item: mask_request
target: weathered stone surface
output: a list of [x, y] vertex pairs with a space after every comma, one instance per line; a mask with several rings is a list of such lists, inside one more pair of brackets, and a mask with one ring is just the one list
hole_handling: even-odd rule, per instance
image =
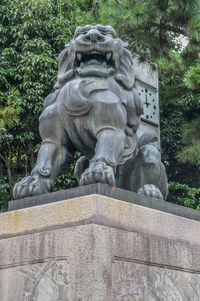
[[[138, 80], [145, 83], [149, 86], [154, 88], [154, 89], [158, 90], [158, 76], [157, 67], [155, 63], [154, 66], [153, 66], [145, 62], [141, 62], [137, 56], [134, 56], [133, 61], [134, 77], [135, 75], [136, 80]], [[152, 68], [153, 67], [155, 68]]]
[[196, 238], [200, 233], [199, 222], [183, 218], [170, 214], [121, 201], [107, 197], [98, 195], [91, 195], [82, 197], [71, 199], [53, 203], [10, 212], [1, 214], [0, 225], [0, 237], [9, 237], [26, 233], [32, 233], [51, 229], [68, 227], [92, 223], [134, 231], [141, 231], [145, 233], [167, 237], [171, 239], [176, 239], [177, 237], [181, 240], [196, 243]]
[[78, 198], [29, 208], [6, 213], [0, 215], [0, 291], [1, 301], [59, 301], [67, 300], [74, 301], [128, 301], [132, 300], [143, 301], [165, 300], [180, 301], [190, 300], [198, 301], [200, 293], [199, 285], [200, 275], [200, 223], [195, 221], [152, 209], [97, 195], [91, 195]]
[[198, 301], [200, 296], [200, 288], [199, 284], [200, 280], [200, 275], [192, 273], [191, 271], [179, 270], [174, 270], [163, 266], [151, 265], [123, 260], [115, 260], [113, 264], [113, 301], [117, 300], [124, 301], [134, 300], [149, 301], [159, 300], [160, 301], [182, 301], [189, 300]]
[[[21, 266], [11, 267], [5, 274], [4, 270], [0, 270], [1, 296], [1, 301], [16, 300], [22, 300], [53, 301], [57, 300], [61, 301], [65, 301], [69, 300], [69, 283], [68, 279], [69, 271], [69, 264], [67, 260], [61, 260], [54, 261], [50, 261], [39, 263], [26, 263]], [[13, 282], [13, 286], [11, 285]]]
[[44, 194], [33, 197], [24, 198], [9, 202], [9, 211], [45, 204], [56, 202], [63, 200], [80, 197], [92, 194], [96, 194], [135, 204], [158, 210], [168, 213], [171, 213], [180, 216], [195, 220], [200, 220], [200, 215], [199, 211], [188, 208], [160, 200], [143, 196], [133, 192], [117, 188], [114, 188], [105, 184], [98, 183], [89, 185], [55, 192], [46, 194]]

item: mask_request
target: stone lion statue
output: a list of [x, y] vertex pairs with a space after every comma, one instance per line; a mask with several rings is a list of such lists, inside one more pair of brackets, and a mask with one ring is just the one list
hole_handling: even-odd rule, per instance
[[134, 86], [134, 73], [131, 53], [126, 49], [127, 45], [117, 37], [115, 30], [111, 26], [93, 25], [76, 28], [73, 40], [68, 44], [58, 57], [58, 78], [54, 88], [54, 92], [47, 96], [44, 102], [44, 110], [39, 119], [40, 124], [39, 128], [42, 142], [38, 155], [37, 162], [30, 176], [26, 177], [19, 182], [15, 184], [13, 194], [15, 199], [49, 192], [53, 190], [55, 178], [68, 168], [73, 159], [76, 149], [84, 155], [77, 162], [75, 168], [75, 174], [81, 186], [99, 182], [137, 192], [154, 198], [165, 199], [167, 195], [167, 179], [164, 166], [161, 161], [160, 151], [158, 145], [158, 140], [154, 133], [149, 131], [138, 134], [138, 130], [140, 123], [140, 117], [143, 112], [143, 104]]

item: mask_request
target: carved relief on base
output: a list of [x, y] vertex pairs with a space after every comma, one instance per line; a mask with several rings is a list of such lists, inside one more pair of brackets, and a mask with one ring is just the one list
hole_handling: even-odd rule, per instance
[[25, 263], [20, 266], [11, 266], [0, 270], [0, 300], [3, 301], [70, 301], [69, 282], [69, 262], [65, 259], [59, 259], [52, 261], [52, 260], [44, 262], [29, 263]]
[[137, 263], [132, 261], [120, 260], [116, 259], [113, 264], [112, 268], [113, 284], [113, 301], [187, 301], [200, 301], [200, 274], [195, 274], [189, 271], [179, 270], [175, 270], [159, 266], [155, 266], [142, 263]]
[[34, 264], [35, 265], [27, 265], [19, 267], [18, 270], [19, 272], [24, 274], [24, 282], [23, 301], [69, 301], [68, 294], [69, 285], [68, 276], [68, 263], [64, 261], [54, 262], [50, 261], [50, 262]]

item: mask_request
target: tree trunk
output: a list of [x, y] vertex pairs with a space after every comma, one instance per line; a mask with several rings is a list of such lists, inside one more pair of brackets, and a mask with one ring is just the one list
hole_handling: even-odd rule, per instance
[[[4, 163], [7, 169], [8, 181], [10, 193], [10, 200], [12, 197], [12, 188], [13, 190], [12, 183], [12, 176], [11, 165], [12, 153], [11, 148], [9, 143], [8, 145], [8, 156], [7, 160], [1, 153], [0, 156], [0, 157]], [[7, 203], [5, 202], [4, 201], [4, 206], [7, 207]]]
[[8, 156], [7, 167], [8, 179], [10, 191], [10, 198], [12, 198], [12, 189], [13, 191], [12, 183], [12, 179], [11, 164], [12, 154], [10, 144], [8, 144], [9, 153]]
[[30, 143], [31, 149], [31, 156], [30, 160], [31, 166], [31, 171], [33, 169], [35, 161], [34, 163], [34, 154], [33, 147], [33, 143], [32, 139]]

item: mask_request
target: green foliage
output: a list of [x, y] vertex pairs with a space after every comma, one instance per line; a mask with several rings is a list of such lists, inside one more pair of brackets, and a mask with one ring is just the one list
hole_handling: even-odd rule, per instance
[[[198, 146], [199, 142], [199, 121], [200, 107], [199, 96], [189, 92], [180, 97], [175, 98], [174, 101], [170, 101], [167, 105], [163, 104], [163, 99], [161, 105], [161, 135], [162, 157], [166, 167], [169, 180], [184, 183], [193, 186], [199, 186], [199, 163], [198, 163], [200, 151]], [[163, 98], [166, 96], [163, 93]], [[168, 101], [168, 96], [166, 102]]]
[[185, 74], [186, 81], [186, 85], [193, 90], [198, 90], [200, 85], [200, 58], [198, 58], [195, 65], [190, 67], [188, 71]]
[[93, 6], [97, 22], [105, 24], [110, 24], [114, 26], [120, 34], [123, 39], [127, 40], [133, 53], [139, 54], [141, 59], [146, 59], [153, 60], [158, 57], [168, 57], [169, 50], [173, 50], [179, 51], [182, 47], [182, 43], [178, 39], [180, 35], [188, 36], [192, 38], [192, 42], [199, 42], [200, 34], [199, 30], [200, 28], [200, 5], [199, 0], [188, 1], [182, 0], [173, 1], [153, 0], [123, 0], [119, 1], [113, 0], [100, 0], [98, 1], [92, 1], [97, 4]]
[[[38, 118], [43, 109], [43, 99], [51, 92], [57, 76], [57, 65], [56, 58], [66, 43], [72, 39], [75, 28], [83, 22], [82, 10], [85, 10], [86, 19], [88, 14], [87, 10], [88, 6], [87, 1], [41, 0], [24, 0], [20, 1], [14, 0], [2, 0], [0, 7], [0, 31], [1, 35], [0, 44], [0, 164], [0, 176], [7, 174], [7, 180], [9, 183], [9, 192], [7, 198], [3, 192], [0, 196], [0, 205], [6, 201], [11, 197], [12, 187], [16, 180], [29, 173], [35, 163], [40, 141], [38, 130]], [[73, 180], [64, 183], [70, 187]]]
[[11, 93], [6, 96], [6, 101], [5, 105], [0, 106], [0, 136], [7, 130], [5, 129], [9, 129], [13, 127], [18, 123], [19, 123], [19, 109], [17, 106], [17, 102], [19, 98], [19, 94], [17, 90], [12, 90]]
[[168, 59], [164, 57], [157, 60], [160, 72], [160, 93], [161, 115], [161, 136], [163, 156], [167, 169], [169, 180], [187, 184], [193, 186], [199, 186], [200, 140], [200, 136], [199, 132], [200, 126], [200, 83], [198, 75], [194, 76], [194, 70], [198, 69], [199, 59], [197, 49], [189, 43], [185, 50], [181, 52], [170, 51]]
[[167, 200], [170, 202], [185, 206], [190, 208], [200, 210], [200, 188], [192, 188], [185, 184], [181, 184], [176, 182], [170, 182], [169, 185], [169, 192], [170, 192]]
[[180, 162], [184, 163], [188, 163], [187, 162], [194, 165], [200, 165], [200, 142], [193, 144], [186, 147], [178, 154], [178, 158]]
[[[200, 25], [199, 10], [200, 4], [199, 0], [180, 0], [174, 1], [150, 0], [32, 0], [2, 0], [0, 7], [0, 149], [0, 207], [6, 208], [7, 201], [11, 198], [12, 185], [23, 176], [29, 174], [35, 163], [40, 141], [38, 130], [38, 117], [43, 109], [43, 99], [51, 92], [57, 76], [57, 67], [56, 58], [66, 44], [72, 39], [75, 28], [90, 23], [100, 23], [113, 25], [122, 39], [129, 42], [131, 53], [139, 54], [141, 60], [157, 61], [159, 67], [161, 115], [161, 136], [163, 157], [170, 180], [194, 186], [199, 186], [199, 144], [200, 104], [199, 33]], [[58, 178], [55, 189], [65, 189], [78, 184], [73, 176], [74, 162], [66, 174]], [[180, 37], [180, 34], [188, 38], [189, 43], [184, 50]], [[176, 189], [170, 189], [176, 197]], [[183, 202], [184, 206], [189, 203]]]
[[0, 202], [0, 213], [6, 211], [7, 209], [7, 205], [9, 198], [9, 186], [7, 177], [0, 177], [0, 194], [2, 202]]
[[186, 89], [184, 81], [184, 61], [180, 53], [172, 51], [171, 50], [168, 54], [168, 58], [161, 57], [163, 58], [157, 60], [158, 68], [159, 66], [160, 86], [160, 103], [165, 106], [174, 103], [174, 99], [178, 97], [184, 93]]
[[195, 118], [188, 122], [184, 123], [183, 127], [182, 128], [183, 132], [182, 139], [183, 143], [185, 146], [179, 153], [177, 157], [180, 161], [181, 162], [186, 163], [184, 162], [190, 163], [194, 165], [200, 166], [200, 120], [199, 118]]
[[81, 154], [79, 153], [81, 152], [76, 152], [74, 159], [70, 166], [69, 170], [64, 174], [58, 177], [55, 184], [55, 190], [57, 190], [76, 187], [78, 186], [78, 183], [76, 177], [74, 175], [74, 169], [76, 161], [77, 161]]

